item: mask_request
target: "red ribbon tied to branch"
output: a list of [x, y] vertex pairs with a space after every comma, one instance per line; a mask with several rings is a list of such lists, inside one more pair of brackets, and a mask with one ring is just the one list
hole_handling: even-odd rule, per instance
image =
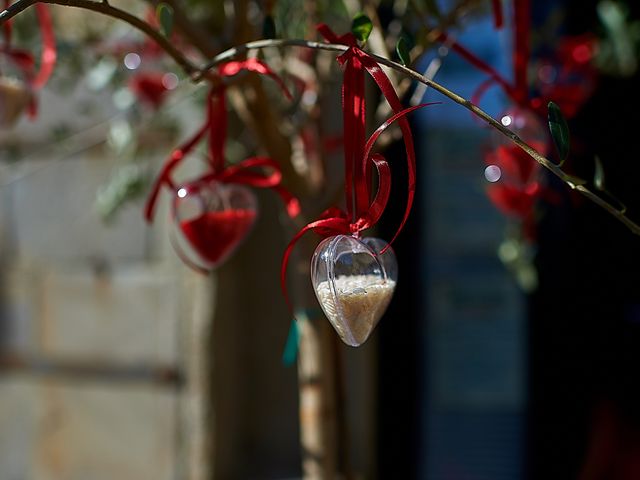
[[[342, 89], [342, 99], [344, 139], [345, 185], [346, 212], [334, 206], [325, 211], [319, 219], [306, 225], [291, 240], [284, 253], [281, 265], [281, 287], [287, 303], [291, 309], [286, 286], [286, 275], [289, 258], [295, 245], [304, 234], [311, 230], [324, 237], [341, 234], [353, 235], [357, 236], [363, 231], [374, 226], [379, 220], [388, 202], [391, 185], [391, 172], [386, 159], [380, 154], [372, 152], [373, 146], [381, 134], [396, 121], [401, 128], [406, 151], [408, 174], [407, 201], [403, 218], [389, 245], [393, 242], [404, 226], [410, 213], [415, 193], [416, 175], [416, 162], [412, 133], [406, 115], [429, 104], [420, 105], [404, 109], [391, 82], [376, 60], [359, 48], [355, 37], [351, 32], [338, 37], [328, 26], [321, 24], [317, 28], [324, 38], [331, 43], [345, 45], [350, 47], [336, 59], [344, 69]], [[364, 83], [365, 72], [369, 74], [378, 86], [395, 114], [385, 122], [365, 141], [365, 120], [366, 108]], [[378, 176], [378, 188], [372, 200], [371, 176], [374, 167]]]
[[[440, 42], [450, 44], [450, 48], [479, 70], [487, 74], [489, 78], [480, 85], [472, 98], [473, 103], [478, 103], [480, 98], [491, 85], [498, 84], [512, 100], [523, 107], [535, 109], [541, 101], [533, 102], [529, 99], [529, 91], [527, 81], [527, 73], [530, 56], [530, 38], [531, 23], [530, 0], [513, 0], [514, 28], [514, 48], [512, 60], [514, 71], [513, 83], [508, 81], [491, 66], [459, 43], [451, 40], [445, 33], [441, 33], [438, 38]], [[497, 0], [492, 0], [495, 28], [501, 28], [503, 21], [501, 1]]]
[[[11, 19], [4, 23], [3, 33], [4, 41], [0, 51], [9, 57], [24, 76], [25, 81], [29, 87], [33, 90], [41, 89], [48, 81], [54, 69], [57, 57], [57, 51], [51, 16], [48, 5], [36, 3], [35, 9], [40, 31], [41, 39], [41, 46], [40, 61], [38, 70], [35, 69], [35, 60], [34, 56], [30, 51], [18, 48], [14, 48], [11, 43], [12, 31], [12, 24]], [[35, 116], [36, 112], [36, 105], [34, 97], [30, 105], [30, 112], [31, 116]], [[4, 8], [6, 9], [11, 5], [11, 0], [4, 0]]]
[[[208, 136], [208, 154], [209, 171], [198, 180], [207, 181], [214, 180], [225, 183], [237, 183], [259, 188], [270, 188], [280, 195], [285, 203], [287, 212], [292, 218], [299, 214], [300, 208], [298, 200], [281, 185], [282, 174], [279, 164], [272, 159], [265, 157], [251, 157], [237, 164], [225, 166], [224, 148], [227, 132], [227, 119], [225, 97], [225, 87], [221, 85], [211, 88], [207, 98], [207, 113], [205, 122], [199, 130], [189, 139], [172, 152], [162, 169], [153, 186], [145, 207], [144, 215], [148, 223], [152, 221], [160, 190], [164, 184], [174, 192], [178, 189], [171, 177], [173, 171], [205, 136]], [[235, 75], [243, 70], [269, 76], [275, 80], [282, 89], [287, 98], [291, 98], [289, 92], [284, 83], [267, 65], [258, 59], [253, 58], [243, 61], [228, 62], [219, 67], [218, 74], [223, 77]], [[271, 172], [256, 171], [255, 168], [269, 168]]]

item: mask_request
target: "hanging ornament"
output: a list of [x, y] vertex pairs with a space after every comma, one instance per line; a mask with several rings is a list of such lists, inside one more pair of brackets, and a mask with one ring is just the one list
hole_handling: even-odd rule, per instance
[[[470, 51], [458, 43], [448, 38], [444, 33], [440, 35], [439, 40], [450, 44], [452, 49], [475, 67], [488, 75], [487, 79], [479, 85], [472, 97], [472, 103], [479, 104], [482, 97], [491, 86], [498, 85], [510, 99], [513, 104], [498, 117], [501, 124], [518, 134], [520, 138], [543, 155], [547, 155], [549, 148], [549, 138], [545, 127], [538, 116], [546, 104], [541, 98], [531, 98], [528, 81], [528, 71], [530, 56], [530, 44], [531, 16], [529, 0], [518, 0], [513, 2], [513, 19], [514, 47], [512, 60], [514, 72], [512, 82], [508, 81], [497, 72], [493, 67], [476, 56]], [[485, 177], [490, 184], [487, 190], [487, 194], [492, 203], [504, 214], [521, 219], [530, 219], [536, 199], [541, 194], [540, 176], [541, 166], [519, 147], [499, 132], [493, 132], [490, 146], [484, 155], [485, 169]], [[500, 2], [493, 2], [496, 26], [502, 23], [497, 20], [502, 16]], [[532, 231], [531, 222], [525, 225], [528, 231]]]
[[[56, 59], [56, 48], [51, 19], [48, 6], [40, 3], [35, 5], [41, 35], [42, 49], [39, 70], [35, 71], [35, 60], [31, 52], [13, 47], [11, 43], [12, 31], [11, 19], [3, 24], [3, 35], [4, 41], [0, 49], [0, 127], [9, 128], [13, 126], [27, 109], [32, 118], [37, 113], [35, 92], [46, 84], [53, 70]], [[9, 7], [11, 2], [9, 0], [5, 0], [4, 5], [5, 9]]]
[[[485, 153], [485, 177], [490, 183], [487, 192], [489, 199], [505, 214], [521, 218], [526, 218], [531, 214], [537, 197], [541, 191], [540, 179], [541, 165], [533, 160], [526, 152], [502, 135], [496, 132], [492, 132], [492, 148]], [[531, 110], [517, 106], [513, 106], [504, 111], [499, 117], [501, 123], [515, 132], [527, 143], [543, 155], [547, 155], [549, 148], [549, 141], [547, 131], [541, 121]]]
[[20, 79], [10, 76], [0, 76], [0, 127], [8, 128], [14, 125], [28, 106], [32, 102], [33, 98], [32, 92], [29, 88], [27, 83]]
[[[388, 306], [394, 291], [397, 279], [397, 267], [393, 250], [381, 239], [362, 237], [362, 232], [376, 225], [386, 207], [390, 192], [391, 173], [386, 159], [380, 154], [371, 152], [378, 138], [392, 123], [397, 122], [401, 128], [407, 157], [408, 175], [408, 197], [404, 216], [391, 242], [396, 238], [408, 218], [415, 193], [415, 156], [412, 134], [405, 115], [424, 105], [404, 109], [390, 81], [377, 62], [358, 47], [355, 37], [351, 33], [338, 37], [325, 25], [319, 25], [318, 30], [329, 42], [343, 44], [350, 48], [337, 59], [344, 68], [342, 91], [344, 132], [345, 191], [346, 211], [333, 207], [325, 211], [319, 219], [306, 225], [294, 236], [284, 253], [281, 268], [281, 285], [286, 301], [291, 309], [286, 287], [287, 262], [297, 241], [310, 229], [326, 239], [316, 248], [311, 264], [311, 281], [322, 309], [342, 340], [348, 345], [359, 346], [367, 339]], [[371, 76], [392, 108], [394, 115], [384, 123], [367, 139], [365, 135], [365, 106], [364, 83], [365, 71]], [[374, 168], [378, 178], [377, 192], [371, 189]]]
[[316, 249], [311, 262], [311, 275], [313, 287], [319, 302], [326, 316], [343, 341], [350, 346], [358, 346], [365, 342], [379, 321], [390, 302], [395, 289], [397, 277], [397, 265], [394, 252], [384, 240], [371, 237], [360, 239], [346, 235], [338, 235], [327, 238], [320, 243]]
[[[227, 132], [225, 89], [223, 85], [212, 87], [207, 98], [207, 113], [205, 123], [189, 140], [172, 152], [156, 181], [147, 202], [144, 214], [148, 222], [152, 221], [160, 190], [164, 184], [171, 189], [174, 195], [171, 212], [172, 218], [172, 243], [179, 257], [189, 266], [195, 270], [205, 273], [223, 263], [237, 248], [248, 234], [255, 221], [258, 209], [255, 194], [247, 187], [270, 188], [279, 194], [285, 203], [288, 214], [292, 217], [298, 215], [300, 209], [298, 201], [280, 184], [282, 177], [280, 167], [274, 160], [264, 157], [251, 157], [233, 165], [226, 165], [224, 151]], [[205, 136], [208, 140], [208, 169], [201, 177], [181, 185], [174, 183], [171, 177], [173, 171]], [[288, 97], [288, 91], [279, 77], [274, 74], [267, 65], [255, 58], [240, 62], [229, 62], [219, 67], [218, 74], [223, 77], [234, 75], [243, 70], [270, 76], [276, 80]]]
[[129, 79], [128, 86], [130, 90], [134, 93], [140, 102], [154, 109], [160, 108], [166, 99], [169, 92], [177, 87], [179, 81], [177, 76], [172, 73], [153, 71], [141, 71], [136, 73]]
[[[590, 34], [575, 36], [565, 36], [560, 39], [553, 55], [541, 61], [537, 69], [537, 87], [542, 98], [551, 99], [558, 105], [566, 118], [573, 118], [594, 92], [598, 81], [598, 73], [592, 62], [598, 49], [598, 45], [596, 37]], [[547, 102], [542, 102], [545, 106]]]
[[[540, 180], [541, 166], [519, 147], [500, 134], [493, 132], [492, 141], [493, 146], [485, 154], [485, 177], [490, 183], [487, 189], [487, 194], [489, 198], [499, 210], [508, 215], [523, 219], [531, 215], [537, 197], [541, 191]], [[499, 118], [501, 123], [515, 132], [527, 143], [543, 155], [547, 154], [549, 145], [547, 132], [539, 118], [531, 111], [522, 107], [514, 106], [504, 111]]]
[[180, 250], [182, 256], [192, 263], [208, 269], [213, 269], [222, 263], [231, 255], [247, 236], [255, 221], [257, 213], [257, 200], [254, 193], [248, 188], [239, 184], [227, 184], [214, 180], [200, 179], [179, 188], [173, 202], [173, 217], [176, 234], [175, 248]]

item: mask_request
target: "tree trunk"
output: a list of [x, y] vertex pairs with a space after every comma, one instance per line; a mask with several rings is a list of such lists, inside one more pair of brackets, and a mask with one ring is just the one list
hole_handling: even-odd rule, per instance
[[299, 383], [299, 412], [303, 478], [307, 480], [330, 480], [338, 477], [345, 478], [348, 473], [346, 439], [346, 429], [344, 416], [342, 380], [343, 370], [340, 359], [337, 335], [319, 307], [309, 280], [309, 262], [316, 244], [310, 241], [300, 242], [294, 270], [295, 271], [293, 295], [297, 305], [308, 307], [295, 309], [299, 334], [298, 373]]
[[184, 464], [180, 468], [184, 473], [178, 478], [185, 478], [189, 480], [211, 480], [213, 473], [214, 450], [213, 437], [213, 408], [211, 387], [212, 357], [211, 353], [212, 341], [212, 331], [214, 314], [216, 283], [214, 273], [206, 277], [188, 271], [184, 283], [185, 294], [183, 297], [186, 304], [183, 309], [184, 315], [181, 319], [181, 348], [183, 355], [184, 388], [179, 403], [181, 426], [179, 434], [181, 452]]

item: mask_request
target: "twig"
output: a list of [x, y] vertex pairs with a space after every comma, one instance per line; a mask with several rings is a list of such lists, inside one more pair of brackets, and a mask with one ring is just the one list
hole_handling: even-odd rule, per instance
[[[377, 62], [393, 69], [429, 87], [465, 108], [486, 123], [504, 135], [540, 164], [561, 180], [572, 189], [577, 191], [590, 200], [601, 207], [625, 225], [636, 235], [640, 235], [640, 226], [625, 215], [624, 211], [618, 209], [585, 186], [585, 181], [567, 174], [559, 167], [521, 139], [517, 134], [500, 123], [473, 103], [438, 83], [411, 69], [386, 58], [373, 54], [368, 54]], [[223, 62], [244, 54], [248, 51], [273, 47], [298, 47], [339, 52], [341, 53], [347, 51], [349, 47], [342, 45], [316, 42], [297, 39], [267, 39], [247, 43], [227, 50], [216, 56], [203, 67], [202, 72], [203, 73]], [[200, 75], [196, 74], [193, 78], [198, 79]]]
[[189, 18], [185, 10], [187, 6], [183, 0], [165, 0], [161, 2], [161, 0], [146, 0], [155, 7], [161, 3], [165, 3], [169, 5], [173, 9], [174, 29], [179, 32], [181, 36], [207, 58], [222, 50], [219, 44], [219, 36], [215, 35], [198, 23]]
[[[81, 8], [104, 14], [121, 20], [142, 31], [158, 43], [195, 82], [203, 79], [216, 65], [247, 53], [248, 51], [274, 47], [299, 47], [343, 53], [350, 48], [344, 45], [323, 43], [298, 39], [268, 39], [249, 42], [229, 49], [217, 55], [201, 68], [197, 67], [179, 51], [159, 32], [142, 20], [124, 11], [111, 6], [106, 2], [99, 2], [88, 0], [40, 0], [45, 3]], [[601, 207], [625, 225], [636, 235], [640, 235], [640, 226], [625, 215], [624, 211], [617, 208], [585, 186], [585, 181], [568, 174], [525, 142], [515, 133], [493, 118], [473, 103], [436, 82], [413, 70], [386, 58], [373, 54], [368, 54], [379, 63], [397, 71], [429, 87], [462, 106], [486, 123], [503, 134], [535, 160], [570, 187]], [[8, 8], [0, 12], [0, 25], [39, 1], [35, 0], [19, 0]]]
[[81, 0], [19, 0], [0, 12], [0, 25], [12, 18], [26, 9], [38, 3], [44, 3], [79, 8], [96, 12], [121, 20], [146, 34], [165, 50], [184, 71], [188, 75], [192, 77], [197, 74], [198, 79], [202, 79], [204, 75], [201, 69], [184, 56], [167, 38], [145, 21], [125, 11], [112, 6], [107, 2], [103, 1]]

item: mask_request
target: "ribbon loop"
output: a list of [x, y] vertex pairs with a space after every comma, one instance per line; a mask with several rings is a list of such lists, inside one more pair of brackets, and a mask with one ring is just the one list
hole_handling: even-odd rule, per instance
[[[403, 218], [389, 245], [393, 242], [402, 229], [409, 215], [413, 203], [416, 180], [416, 164], [412, 133], [406, 118], [406, 114], [430, 104], [424, 104], [404, 109], [391, 82], [378, 63], [370, 56], [359, 48], [353, 34], [347, 34], [339, 37], [325, 24], [317, 26], [319, 31], [328, 42], [346, 44], [350, 48], [336, 59], [344, 68], [342, 91], [342, 105], [343, 111], [346, 212], [334, 207], [324, 212], [320, 219], [308, 224], [297, 233], [286, 248], [281, 265], [281, 287], [288, 305], [291, 309], [286, 286], [286, 271], [291, 252], [298, 240], [307, 232], [312, 230], [324, 237], [341, 234], [358, 236], [363, 231], [376, 225], [385, 210], [390, 195], [391, 181], [391, 173], [388, 163], [380, 153], [372, 154], [373, 146], [381, 134], [394, 122], [398, 122], [402, 131], [406, 150], [408, 174], [407, 202]], [[364, 84], [365, 71], [372, 77], [395, 114], [381, 125], [366, 142], [366, 114]], [[373, 166], [378, 172], [378, 187], [375, 197], [371, 200], [371, 173]]]
[[157, 202], [161, 188], [165, 183], [170, 189], [175, 190], [175, 186], [171, 178], [171, 174], [176, 167], [181, 163], [184, 158], [206, 134], [208, 125], [206, 123], [187, 141], [172, 152], [169, 158], [165, 163], [152, 188], [152, 190], [147, 200], [144, 211], [144, 215], [147, 222], [152, 222]]
[[357, 40], [353, 33], [349, 32], [340, 36], [336, 35], [333, 31], [328, 25], [322, 23], [316, 26], [316, 30], [330, 43], [346, 45], [352, 47], [357, 47]]
[[[282, 198], [289, 216], [294, 217], [300, 213], [299, 201], [281, 185], [282, 173], [278, 163], [267, 157], [251, 157], [233, 166], [225, 166], [224, 150], [227, 133], [227, 117], [224, 84], [210, 88], [207, 98], [206, 119], [203, 125], [190, 139], [173, 151], [171, 155], [164, 165], [153, 186], [145, 206], [144, 215], [148, 222], [152, 221], [159, 194], [164, 184], [174, 191], [176, 187], [171, 177], [173, 171], [206, 135], [208, 139], [208, 159], [210, 171], [198, 179], [202, 181], [217, 181], [229, 183], [238, 183], [260, 188], [271, 188]], [[250, 59], [243, 61], [227, 62], [219, 67], [219, 74], [224, 77], [238, 74], [241, 70], [245, 70], [268, 76], [274, 79], [289, 99], [289, 92], [281, 78], [273, 72], [267, 64], [257, 59]], [[255, 171], [254, 168], [267, 168], [271, 170], [269, 174]]]
[[286, 85], [280, 76], [279, 76], [264, 62], [256, 58], [251, 58], [241, 61], [231, 61], [223, 64], [218, 67], [218, 73], [224, 77], [233, 76], [244, 70], [267, 76], [273, 79], [280, 88], [287, 99], [292, 101], [292, 96]]

